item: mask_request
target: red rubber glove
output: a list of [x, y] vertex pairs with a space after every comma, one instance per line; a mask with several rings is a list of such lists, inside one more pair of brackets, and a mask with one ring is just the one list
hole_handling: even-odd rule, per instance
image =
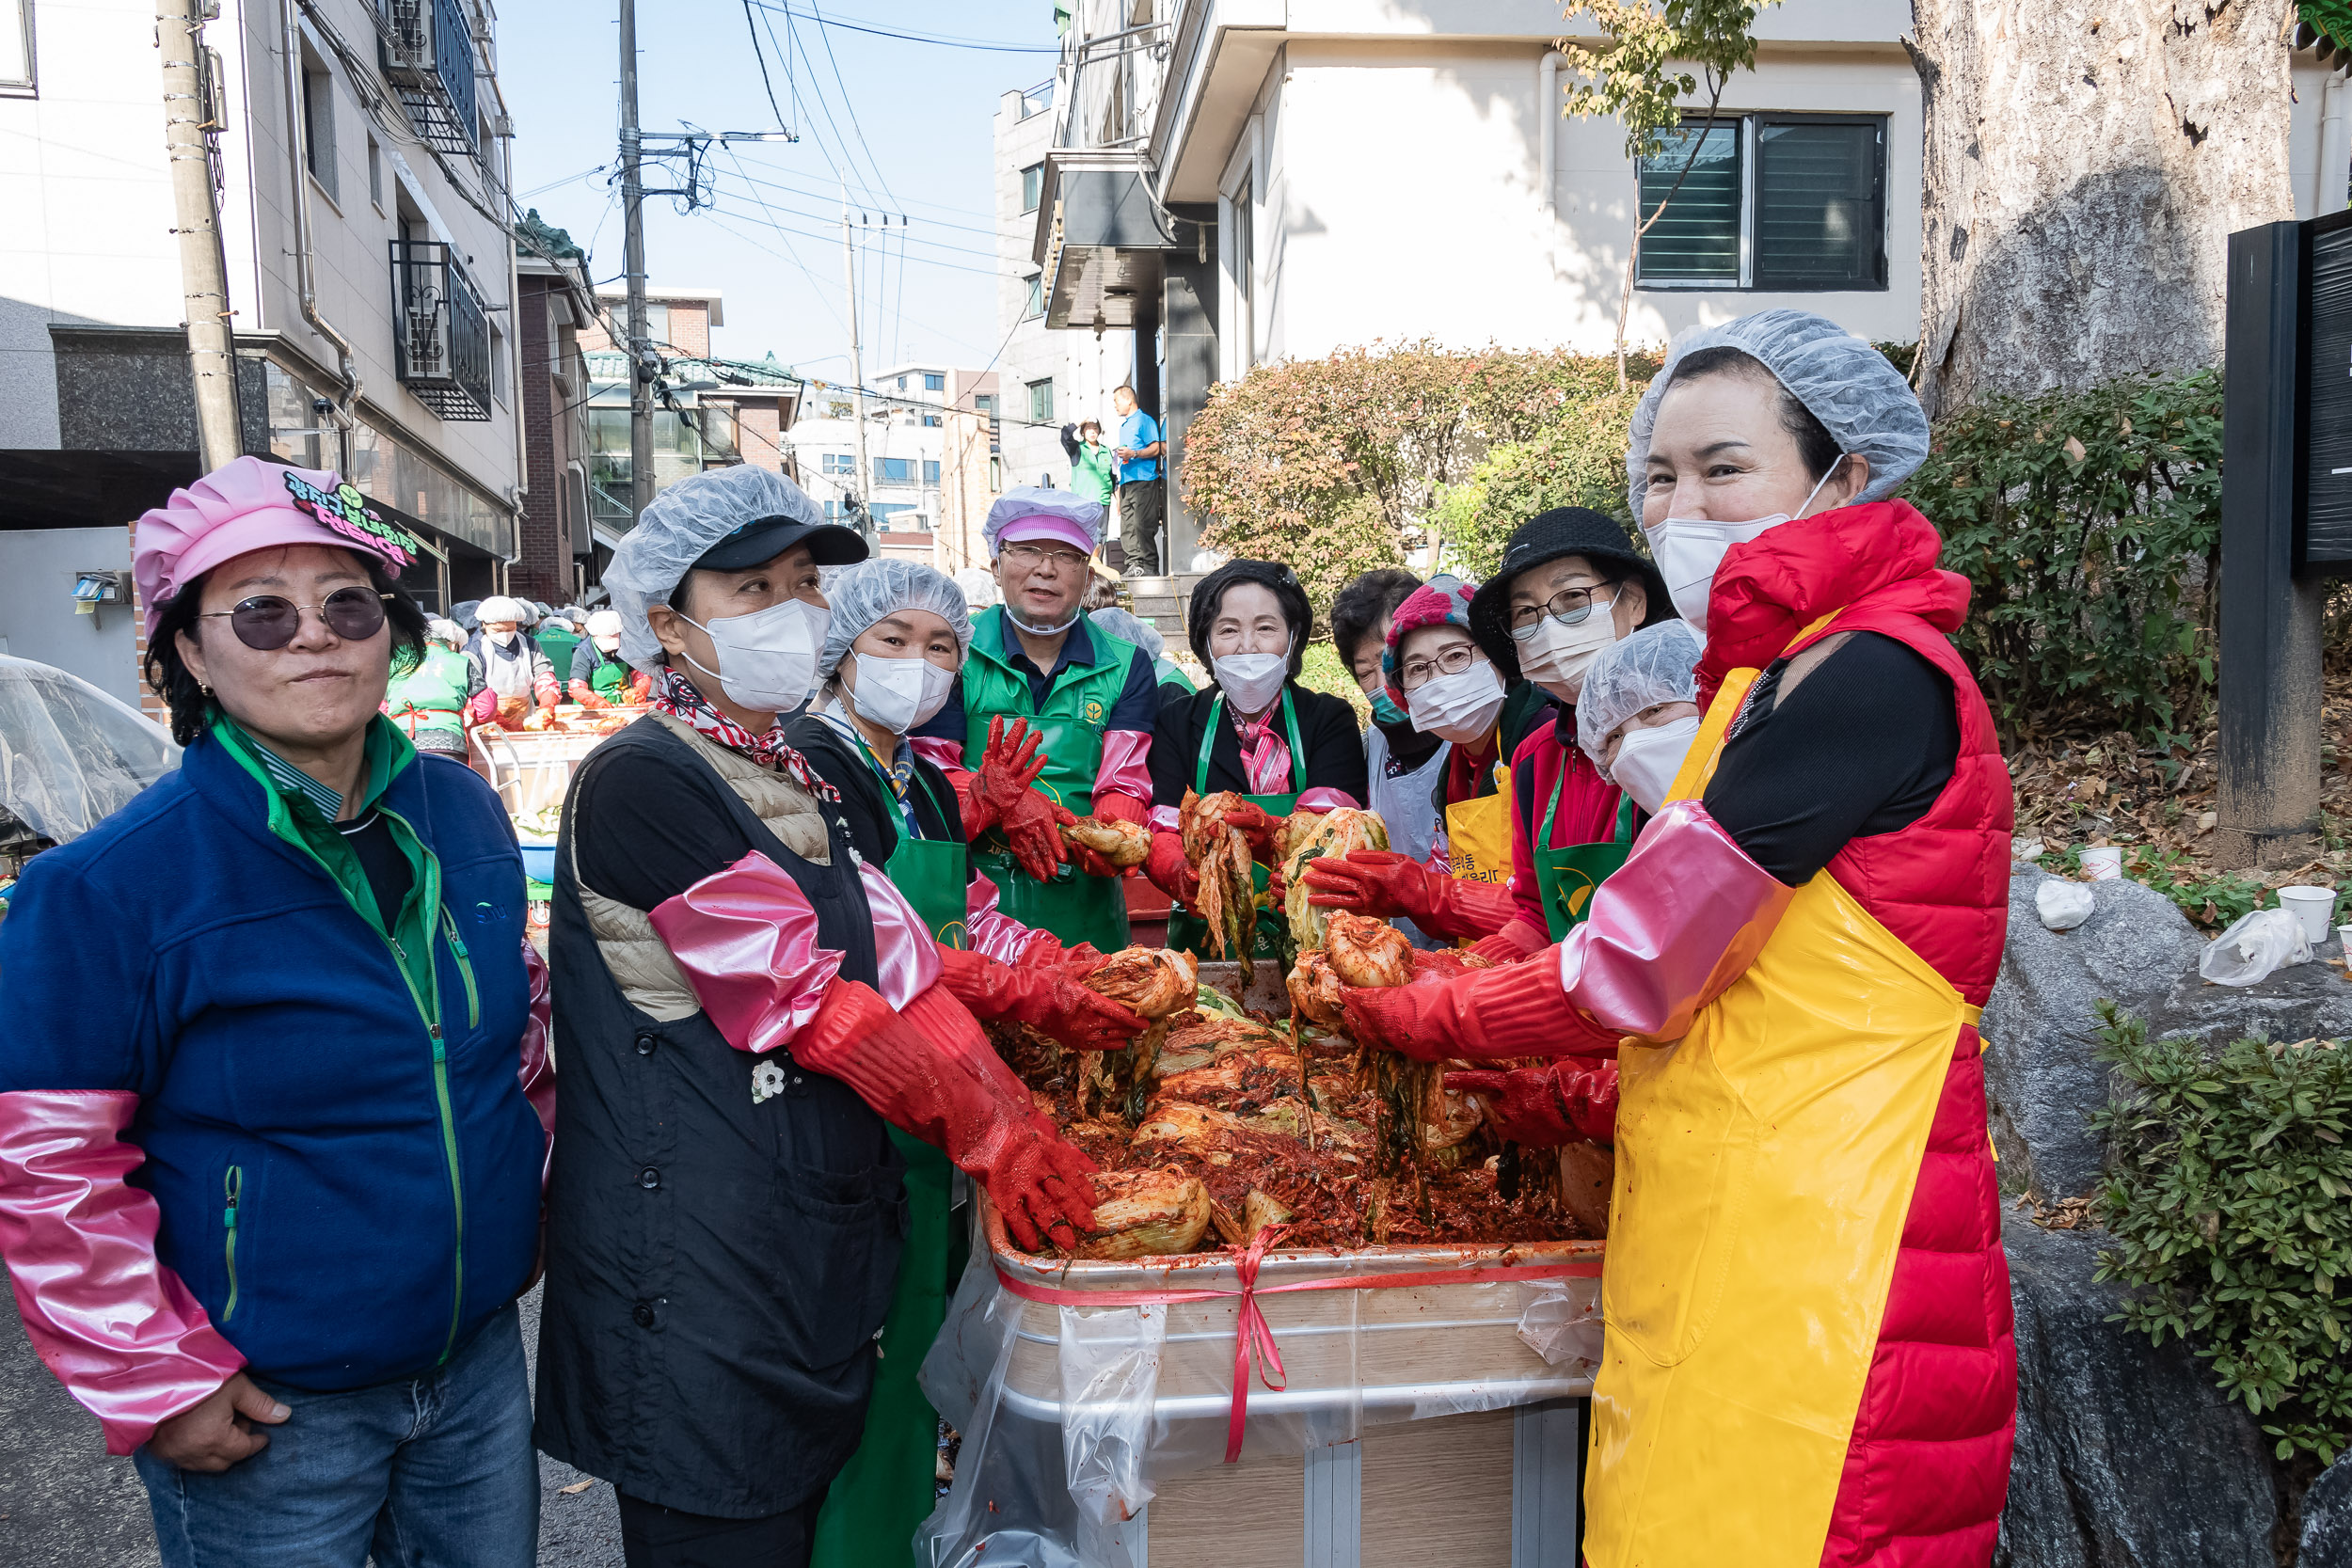
[[988, 740], [977, 768], [970, 771], [968, 788], [960, 791], [967, 840], [976, 839], [990, 827], [998, 826], [1025, 796], [1047, 765], [1041, 751], [1041, 735], [1032, 734], [1025, 719], [1016, 719], [1008, 730], [1003, 714], [992, 718]]
[[1523, 914], [1515, 911], [1500, 930], [1477, 942], [1470, 951], [1499, 965], [1519, 962], [1549, 949], [1552, 945], [1547, 930], [1528, 921]]
[[550, 685], [539, 692], [536, 699], [538, 709], [542, 714], [551, 719], [562, 701], [562, 691]]
[[1121, 1049], [1150, 1025], [1129, 1006], [1082, 987], [1067, 970], [1055, 966], [1025, 964], [1017, 969], [979, 953], [941, 949], [941, 983], [979, 1020], [1012, 1020], [1037, 1028], [1070, 1049], [1098, 1052]]
[[1506, 1071], [1456, 1071], [1444, 1074], [1443, 1085], [1448, 1091], [1477, 1094], [1485, 1099], [1488, 1122], [1502, 1138], [1531, 1148], [1551, 1148], [1581, 1139], [1613, 1145], [1618, 1089], [1615, 1063], [1605, 1062], [1585, 1069], [1561, 1063]]
[[[1149, 806], [1132, 797], [1113, 790], [1094, 794], [1091, 802], [1093, 815], [1100, 820], [1127, 822], [1137, 826], [1148, 826]], [[1072, 863], [1088, 875], [1104, 878], [1121, 878], [1127, 872], [1082, 845], [1066, 844], [1065, 847]]]
[[630, 684], [633, 702], [642, 705], [649, 701], [654, 680], [648, 672], [637, 671], [632, 673]]
[[1198, 877], [1185, 860], [1181, 833], [1171, 831], [1153, 832], [1150, 852], [1143, 865], [1146, 878], [1172, 898], [1189, 908], [1197, 907], [1199, 896]]
[[610, 705], [604, 698], [596, 692], [590, 685], [583, 681], [570, 682], [570, 695], [578, 705], [591, 711], [605, 709]]
[[1471, 881], [1438, 873], [1397, 852], [1357, 851], [1343, 857], [1321, 857], [1308, 863], [1302, 879], [1310, 891], [1309, 903], [1319, 907], [1343, 909], [1376, 918], [1407, 917], [1431, 936], [1484, 938], [1502, 930], [1518, 910], [1506, 883]]
[[1061, 826], [1076, 823], [1075, 816], [1031, 788], [1017, 799], [996, 825], [1003, 832], [1022, 870], [1039, 881], [1052, 880], [1070, 852], [1059, 832]]
[[876, 991], [857, 982], [834, 979], [811, 1021], [792, 1036], [787, 1050], [800, 1064], [840, 1079], [886, 1119], [943, 1149], [958, 1166], [982, 1182], [1018, 1245], [1036, 1252], [1044, 1234], [1066, 1245], [1093, 1226], [1089, 1178], [1098, 1167], [1040, 1118], [1027, 1089], [1002, 1062], [972, 1016], [943, 986], [932, 986], [895, 1013]]
[[1449, 981], [1385, 989], [1344, 989], [1346, 1031], [1360, 1042], [1376, 1045], [1423, 1062], [1526, 1056], [1613, 1055], [1618, 1037], [1603, 1034], [1568, 1006], [1556, 960], [1540, 959], [1504, 967], [1477, 971]]
[[1225, 825], [1240, 832], [1248, 843], [1254, 859], [1263, 860], [1270, 856], [1276, 835], [1281, 828], [1282, 819], [1271, 816], [1254, 803], [1243, 800], [1225, 811], [1220, 818]]

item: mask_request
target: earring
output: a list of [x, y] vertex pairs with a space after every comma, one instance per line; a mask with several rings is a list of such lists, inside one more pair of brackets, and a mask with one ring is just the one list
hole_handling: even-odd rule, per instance
[[199, 682], [199, 692], [204, 698], [209, 699], [213, 696], [213, 689]]

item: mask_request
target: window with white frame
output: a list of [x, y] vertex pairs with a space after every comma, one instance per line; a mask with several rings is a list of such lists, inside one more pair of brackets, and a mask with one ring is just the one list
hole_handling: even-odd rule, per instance
[[1662, 153], [1642, 162], [1638, 176], [1641, 211], [1645, 219], [1665, 208], [1640, 241], [1639, 283], [1648, 289], [1696, 288], [1787, 292], [1885, 290], [1888, 286], [1885, 241], [1887, 119], [1883, 116], [1756, 113], [1719, 117], [1712, 125], [1692, 122], [1665, 135]]
[[1024, 310], [1024, 319], [1033, 319], [1043, 316], [1045, 310], [1041, 273], [1029, 275], [1025, 280], [1026, 293]]
[[1041, 204], [1041, 198], [1043, 166], [1041, 162], [1025, 166], [1020, 170], [1023, 213], [1035, 212]]
[[820, 473], [829, 476], [853, 476], [856, 471], [854, 456], [848, 452], [825, 452], [820, 456]]
[[0, 0], [0, 96], [31, 96], [35, 93], [34, 0]]
[[1028, 419], [1033, 423], [1051, 423], [1054, 420], [1054, 384], [1051, 378], [1025, 383], [1028, 398]]

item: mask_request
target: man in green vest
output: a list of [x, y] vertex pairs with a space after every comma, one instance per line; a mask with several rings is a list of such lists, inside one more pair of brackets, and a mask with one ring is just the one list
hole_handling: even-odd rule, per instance
[[[1062, 863], [1049, 865], [1035, 851], [1016, 859], [1021, 827], [1045, 808], [1145, 824], [1152, 798], [1149, 755], [1159, 699], [1152, 660], [1135, 645], [1089, 623], [1082, 609], [1106, 509], [1066, 490], [1025, 486], [1009, 490], [994, 502], [983, 528], [1001, 603], [976, 616], [970, 655], [947, 705], [914, 738], [957, 784], [976, 866], [997, 885], [1004, 913], [1073, 946], [1086, 942], [1107, 953], [1129, 944], [1122, 873], [1089, 850], [1040, 835]], [[1023, 722], [1041, 739], [1046, 767], [1028, 794], [1011, 802], [995, 801], [984, 763], [993, 722]]]
[[466, 635], [454, 622], [436, 617], [429, 624], [423, 656], [405, 673], [395, 674], [382, 707], [420, 751], [465, 760], [467, 750], [464, 715], [470, 700], [485, 689], [482, 670], [461, 650]]
[[623, 625], [617, 612], [606, 608], [586, 616], [586, 636], [574, 651], [567, 672], [567, 691], [572, 701], [593, 710], [614, 705], [644, 702], [651, 689], [650, 677], [634, 671], [618, 653]]

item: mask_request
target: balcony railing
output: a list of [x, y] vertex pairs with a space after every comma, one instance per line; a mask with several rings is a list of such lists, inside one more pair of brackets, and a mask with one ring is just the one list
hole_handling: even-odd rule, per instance
[[476, 151], [480, 133], [472, 36], [460, 0], [376, 0], [383, 26], [380, 30], [380, 63], [421, 137], [443, 152], [463, 153]]
[[443, 420], [485, 421], [491, 418], [489, 331], [482, 300], [449, 245], [439, 242], [390, 241], [396, 378]]

